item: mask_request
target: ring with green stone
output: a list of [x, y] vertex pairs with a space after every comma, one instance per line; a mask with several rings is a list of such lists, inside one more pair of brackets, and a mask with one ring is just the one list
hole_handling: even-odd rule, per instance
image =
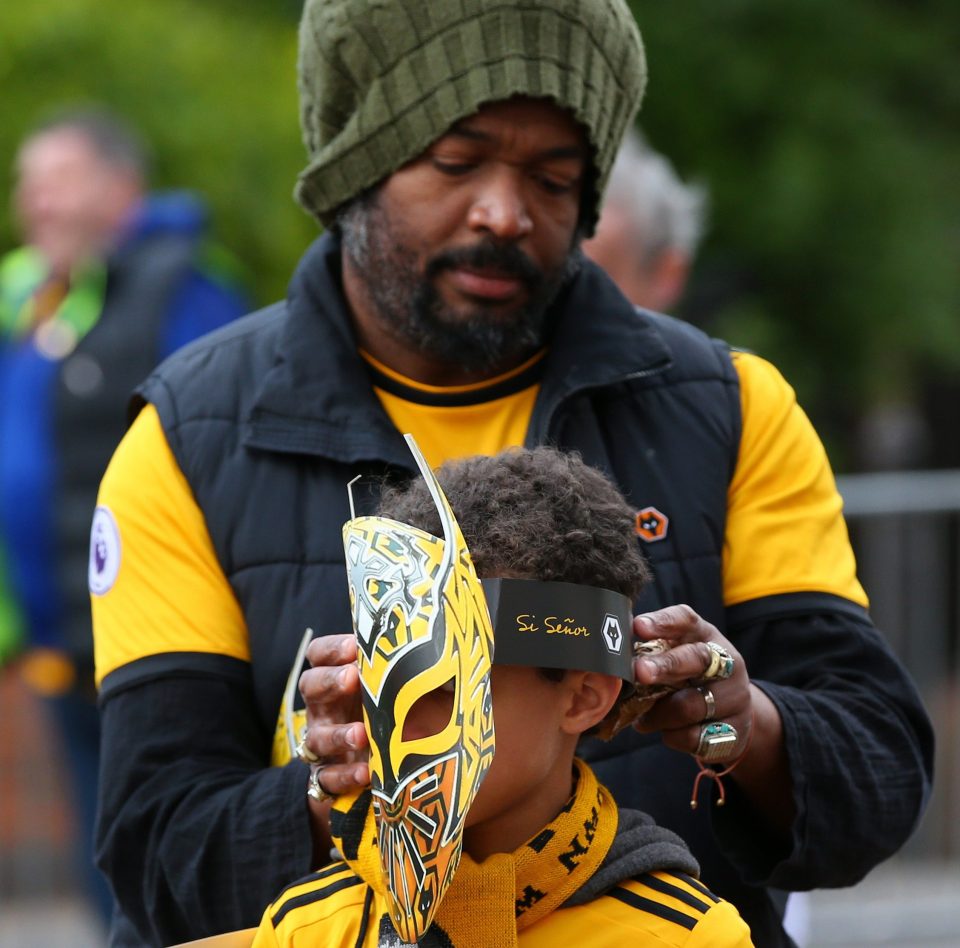
[[699, 742], [696, 753], [696, 757], [705, 762], [713, 762], [730, 757], [738, 741], [738, 732], [733, 725], [723, 722], [712, 722], [701, 726]]

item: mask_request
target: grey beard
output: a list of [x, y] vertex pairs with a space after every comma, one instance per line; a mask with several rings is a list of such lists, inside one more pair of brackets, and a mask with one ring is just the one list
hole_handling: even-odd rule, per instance
[[536, 269], [517, 248], [488, 244], [474, 251], [491, 261], [503, 258], [526, 283], [529, 294], [527, 304], [508, 318], [499, 318], [480, 305], [465, 315], [450, 314], [430, 278], [450, 263], [443, 256], [431, 264], [423, 277], [417, 271], [416, 255], [397, 236], [380, 205], [378, 190], [352, 201], [338, 219], [344, 250], [362, 276], [368, 299], [385, 331], [440, 362], [456, 364], [469, 371], [491, 371], [527, 355], [544, 346], [548, 332], [549, 307], [562, 287], [576, 274], [582, 264], [578, 235], [562, 267], [550, 275]]

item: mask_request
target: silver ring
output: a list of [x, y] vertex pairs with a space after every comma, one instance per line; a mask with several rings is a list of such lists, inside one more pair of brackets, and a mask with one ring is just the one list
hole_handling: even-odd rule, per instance
[[715, 697], [710, 688], [705, 685], [699, 685], [696, 689], [704, 699], [705, 703], [705, 713], [702, 721], [710, 721], [716, 716], [716, 710]]
[[336, 795], [327, 791], [320, 782], [321, 775], [324, 770], [326, 765], [312, 765], [308, 783], [307, 796], [317, 802], [322, 802], [333, 799]]
[[306, 745], [307, 728], [303, 728], [300, 733], [300, 738], [295, 748], [295, 753], [298, 758], [306, 763], [313, 764], [319, 763], [321, 759]]
[[707, 723], [701, 728], [700, 737], [695, 756], [702, 761], [708, 763], [728, 758], [735, 747], [739, 737], [736, 729], [733, 725], [723, 722]]
[[735, 664], [735, 660], [726, 649], [714, 642], [704, 642], [711, 654], [709, 662], [701, 677], [703, 681], [714, 680], [723, 680], [728, 678], [732, 675]]

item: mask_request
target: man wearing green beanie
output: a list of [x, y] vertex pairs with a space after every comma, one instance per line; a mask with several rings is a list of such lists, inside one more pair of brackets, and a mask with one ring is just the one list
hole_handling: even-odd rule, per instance
[[[430, 464], [545, 442], [576, 453], [612, 478], [636, 511], [637, 541], [655, 576], [635, 604], [634, 635], [667, 640], [669, 652], [635, 661], [636, 680], [670, 691], [610, 744], [584, 743], [580, 750], [622, 806], [643, 810], [687, 840], [710, 887], [740, 908], [758, 945], [789, 945], [768, 887], [784, 889], [851, 884], [901, 846], [918, 820], [929, 791], [932, 745], [929, 723], [908, 675], [870, 624], [826, 454], [786, 383], [771, 365], [664, 316], [632, 308], [600, 269], [582, 260], [578, 241], [591, 233], [612, 160], [644, 92], [645, 65], [639, 33], [623, 0], [307, 0], [301, 25], [300, 114], [309, 157], [296, 196], [328, 231], [305, 253], [284, 300], [166, 362], [138, 389], [136, 417], [101, 485], [90, 571], [104, 739], [98, 855], [119, 903], [112, 945], [158, 945], [251, 926], [280, 889], [329, 861], [329, 794], [354, 791], [368, 780], [351, 627], [340, 527], [350, 516], [345, 484], [363, 474], [353, 496], [367, 511], [376, 505], [376, 479], [405, 480], [415, 473], [401, 433], [412, 432]], [[294, 659], [306, 628], [314, 632], [306, 673]]]
[[599, 212], [598, 202], [628, 123], [639, 108], [647, 79], [643, 48], [633, 17], [625, 4], [605, 0], [519, 3], [445, 2], [429, 4], [338, 1], [306, 3], [300, 29], [299, 87], [302, 131], [310, 160], [297, 185], [297, 200], [326, 226], [333, 224], [337, 210], [420, 154], [460, 120], [476, 112], [481, 105], [522, 95], [553, 101], [567, 110], [583, 129], [591, 151], [594, 177], [584, 195], [586, 225], [592, 229]]

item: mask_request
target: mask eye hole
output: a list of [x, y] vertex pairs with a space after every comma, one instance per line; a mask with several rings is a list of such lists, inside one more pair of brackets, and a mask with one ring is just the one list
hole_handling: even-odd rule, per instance
[[456, 692], [456, 679], [452, 677], [443, 684], [418, 698], [409, 710], [404, 721], [403, 740], [416, 740], [434, 736], [440, 733], [449, 725], [454, 713], [454, 703]]

